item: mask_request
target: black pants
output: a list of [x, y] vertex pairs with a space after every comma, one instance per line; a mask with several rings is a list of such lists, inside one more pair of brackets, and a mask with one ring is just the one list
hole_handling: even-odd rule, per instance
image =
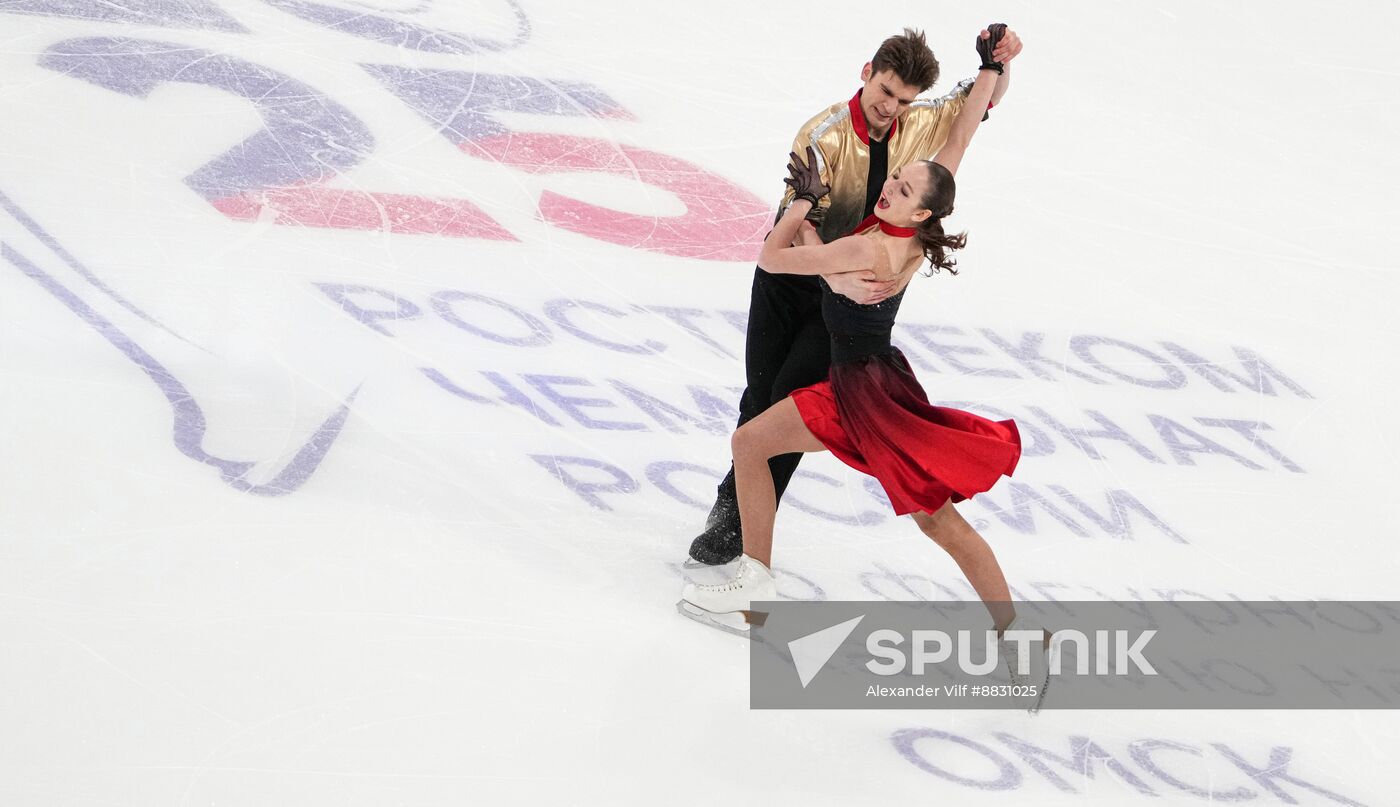
[[[827, 379], [830, 365], [830, 337], [821, 314], [821, 293], [816, 277], [772, 274], [756, 269], [752, 289], [746, 340], [745, 365], [747, 386], [741, 398], [738, 425], [743, 425], [789, 395], [794, 390]], [[803, 454], [793, 453], [772, 458], [769, 462], [779, 502]], [[720, 496], [734, 495], [734, 473], [732, 467], [720, 486]]]

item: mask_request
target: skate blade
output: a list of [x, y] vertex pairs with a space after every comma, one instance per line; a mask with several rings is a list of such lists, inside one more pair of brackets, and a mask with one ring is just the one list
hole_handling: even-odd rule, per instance
[[1049, 685], [1052, 677], [1049, 673], [1051, 661], [1056, 651], [1053, 645], [1045, 658], [1046, 668], [1046, 672], [1039, 688], [1037, 695], [1029, 706], [1027, 710], [1030, 715], [1034, 716], [1039, 714], [1042, 706], [1048, 694]]
[[687, 570], [702, 569], [718, 569], [733, 563], [733, 560], [717, 564], [710, 564], [699, 561], [687, 556], [682, 564], [682, 568]]
[[682, 599], [677, 602], [677, 610], [681, 615], [705, 625], [745, 638], [751, 638], [749, 618], [753, 620], [753, 624], [762, 626], [766, 620], [767, 614], [759, 612], [746, 612], [742, 611], [722, 613], [710, 612]]
[[1048, 693], [1049, 680], [1048, 677], [1046, 681], [1041, 687], [1039, 693], [1027, 710], [1030, 715], [1034, 716], [1039, 714], [1045, 699]]

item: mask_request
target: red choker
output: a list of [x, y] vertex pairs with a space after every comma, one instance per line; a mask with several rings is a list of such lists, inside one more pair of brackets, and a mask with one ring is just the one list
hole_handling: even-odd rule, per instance
[[906, 238], [913, 237], [916, 233], [916, 228], [901, 227], [893, 225], [881, 219], [879, 222], [880, 229], [885, 234], [900, 238]]
[[916, 228], [894, 226], [873, 214], [866, 219], [856, 228], [855, 232], [862, 232], [868, 230], [872, 225], [878, 224], [882, 232], [888, 235], [899, 238], [906, 238], [913, 237], [917, 232]]

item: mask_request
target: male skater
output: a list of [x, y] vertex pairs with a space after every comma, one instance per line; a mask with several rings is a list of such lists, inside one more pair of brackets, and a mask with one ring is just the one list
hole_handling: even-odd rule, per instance
[[[822, 181], [832, 190], [809, 216], [827, 243], [848, 233], [872, 213], [887, 175], [911, 162], [932, 157], [946, 141], [954, 117], [960, 113], [973, 79], [966, 79], [941, 99], [917, 98], [937, 81], [940, 68], [921, 31], [906, 28], [902, 34], [886, 39], [861, 71], [862, 86], [850, 101], [835, 104], [813, 117], [799, 130], [790, 151], [801, 154], [811, 145], [815, 152]], [[741, 398], [738, 425], [744, 424], [796, 389], [825, 379], [830, 366], [829, 337], [821, 312], [817, 277], [768, 273], [756, 268], [752, 286], [745, 355], [747, 386]], [[719, 565], [738, 558], [743, 548], [733, 468], [720, 484], [703, 532], [691, 543], [687, 565]], [[1009, 86], [1008, 62], [1021, 51], [1021, 42], [1013, 31], [996, 25], [996, 35], [982, 30], [978, 47], [985, 64], [1001, 73], [988, 108], [997, 104]], [[897, 281], [877, 282], [872, 272], [849, 272], [824, 277], [833, 290], [865, 305], [881, 301], [897, 287]], [[781, 498], [802, 456], [796, 452], [769, 460], [777, 498]], [[780, 204], [779, 219], [794, 197], [790, 188]]]

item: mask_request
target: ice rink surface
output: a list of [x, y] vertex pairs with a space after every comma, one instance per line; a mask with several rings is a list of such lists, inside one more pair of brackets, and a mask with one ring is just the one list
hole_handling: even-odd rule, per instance
[[[1397, 304], [1397, 6], [1387, 3], [919, 3], [699, 4], [286, 0], [0, 0], [0, 800], [11, 805], [914, 804], [983, 805], [1395, 804], [1400, 733], [1393, 711], [1081, 711], [750, 711], [746, 644], [676, 615], [682, 560], [723, 470], [742, 377], [743, 329], [756, 246], [771, 218], [792, 133], [817, 110], [849, 98], [878, 42], [907, 24], [925, 28], [944, 68], [934, 96], [977, 69], [971, 39], [986, 22], [1006, 20], [1026, 41], [1008, 97], [982, 128], [961, 172], [954, 228], [970, 233], [959, 275], [915, 279], [896, 334], [933, 399], [1017, 420], [1029, 442], [1016, 476], [959, 507], [993, 545], [1016, 593], [1025, 599], [1396, 599]], [[797, 599], [972, 598], [953, 563], [835, 459], [807, 458], [779, 516], [775, 557], [781, 595]]]

